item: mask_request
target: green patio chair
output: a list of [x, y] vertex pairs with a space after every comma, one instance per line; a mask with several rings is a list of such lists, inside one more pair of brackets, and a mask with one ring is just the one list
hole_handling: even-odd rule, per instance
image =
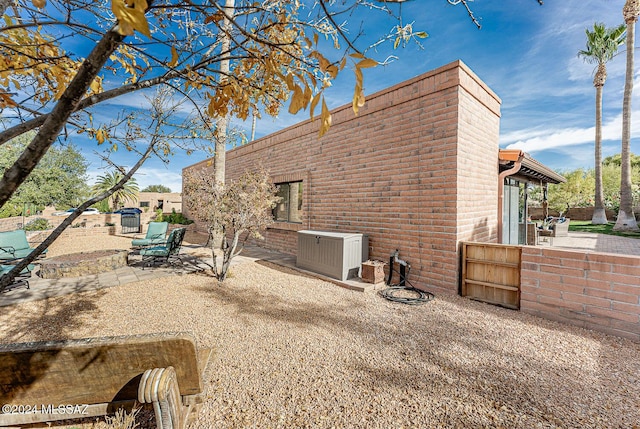
[[150, 246], [163, 245], [166, 243], [166, 235], [168, 227], [168, 222], [150, 222], [147, 230], [145, 238], [132, 239], [132, 247], [137, 248], [141, 248]]
[[[26, 233], [24, 230], [15, 230], [11, 231], [0, 232], [0, 261], [10, 261], [27, 257], [34, 249], [30, 245], [27, 240]], [[44, 256], [48, 250], [46, 249], [40, 256]]]
[[168, 237], [165, 245], [142, 248], [139, 253], [142, 257], [143, 270], [144, 268], [145, 262], [149, 262], [149, 265], [155, 265], [156, 262], [161, 261], [168, 263], [173, 258], [179, 259], [179, 253], [186, 230], [186, 228], [177, 228], [172, 230]]
[[[32, 264], [30, 264], [25, 268], [16, 276], [11, 284], [3, 289], [1, 293], [5, 293], [18, 288], [23, 287], [29, 289], [29, 279], [31, 275], [31, 271], [36, 267]], [[14, 265], [0, 265], [0, 277], [1, 277], [8, 273], [12, 269], [14, 268]]]

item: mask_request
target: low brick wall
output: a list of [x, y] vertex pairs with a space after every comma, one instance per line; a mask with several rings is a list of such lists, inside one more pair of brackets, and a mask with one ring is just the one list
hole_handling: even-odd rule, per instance
[[[54, 228], [61, 224], [67, 218], [64, 216], [42, 215], [32, 215], [34, 216], [24, 217], [20, 216], [0, 219], [0, 231], [9, 231], [23, 228], [23, 226], [36, 219], [41, 218], [47, 219], [52, 228]], [[106, 223], [115, 224], [116, 228], [120, 231], [121, 217], [119, 214], [101, 214], [97, 215], [82, 215], [73, 221], [73, 228], [83, 228], [87, 229], [98, 228], [103, 228]], [[142, 228], [142, 232], [145, 232], [147, 224], [155, 218], [155, 213], [142, 213], [140, 221]]]
[[[564, 213], [565, 216], [574, 220], [591, 221], [593, 215], [594, 207], [573, 207]], [[528, 207], [529, 215], [534, 219], [544, 219], [544, 210], [540, 207]], [[613, 210], [607, 209], [606, 214], [609, 221], [614, 221], [617, 215], [617, 212]], [[640, 206], [634, 208], [634, 213], [640, 222]], [[552, 210], [549, 210], [549, 216], [559, 216], [560, 212]]]
[[[98, 235], [121, 235], [121, 228], [118, 224], [117, 226], [105, 227], [71, 227], [67, 228], [62, 232], [61, 237], [88, 237]], [[51, 234], [52, 230], [47, 230], [43, 231], [35, 231], [27, 232], [27, 236], [28, 240], [32, 245], [36, 245], [43, 241]], [[141, 235], [139, 234], [129, 234], [133, 237], [135, 235]]]
[[592, 253], [527, 246], [523, 246], [522, 255], [521, 284], [521, 310], [547, 319], [551, 319], [640, 341], [640, 257], [599, 253]]
[[126, 267], [128, 262], [128, 250], [100, 250], [98, 251], [74, 253], [46, 259], [39, 262], [40, 266], [39, 277], [47, 279], [54, 279], [92, 275], [112, 271], [122, 267]]

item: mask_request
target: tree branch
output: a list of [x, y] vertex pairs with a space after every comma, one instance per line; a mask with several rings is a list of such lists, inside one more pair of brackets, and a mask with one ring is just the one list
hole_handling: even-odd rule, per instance
[[14, 164], [6, 170], [0, 182], [0, 206], [4, 205], [20, 185], [35, 167], [55, 140], [70, 116], [75, 111], [83, 96], [109, 57], [125, 37], [113, 31], [108, 31], [103, 37], [84, 62], [58, 102], [45, 121], [36, 136]]

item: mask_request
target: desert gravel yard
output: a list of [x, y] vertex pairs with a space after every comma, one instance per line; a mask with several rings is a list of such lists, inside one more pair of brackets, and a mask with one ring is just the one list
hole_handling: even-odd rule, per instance
[[269, 263], [247, 262], [233, 267], [232, 276], [221, 286], [204, 274], [176, 276], [12, 306], [0, 308], [0, 343], [173, 331], [192, 332], [200, 347], [215, 347], [216, 355], [205, 374], [207, 398], [192, 428], [631, 428], [640, 427], [640, 344], [449, 295], [437, 294], [435, 301], [417, 307], [389, 302], [374, 293], [353, 292]]

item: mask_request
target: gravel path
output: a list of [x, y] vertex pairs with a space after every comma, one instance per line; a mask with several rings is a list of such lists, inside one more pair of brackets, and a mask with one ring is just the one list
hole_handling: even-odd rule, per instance
[[640, 425], [640, 344], [452, 296], [438, 294], [435, 301], [418, 307], [391, 303], [372, 293], [355, 292], [272, 265], [249, 262], [233, 267], [232, 276], [220, 287], [207, 275], [176, 276], [149, 284], [144, 282], [2, 308], [0, 343], [170, 331], [191, 331], [201, 347], [215, 347], [217, 354], [204, 376], [209, 391], [193, 428], [632, 428]]

